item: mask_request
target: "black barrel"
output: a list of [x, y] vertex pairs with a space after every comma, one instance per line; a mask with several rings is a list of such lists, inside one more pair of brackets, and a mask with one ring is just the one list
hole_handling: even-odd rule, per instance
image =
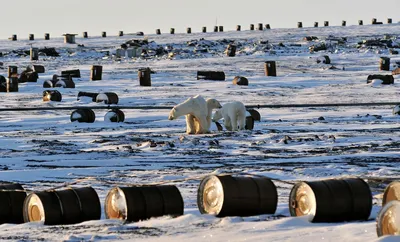
[[214, 26], [214, 32], [218, 32], [218, 26]]
[[99, 93], [96, 97], [96, 102], [104, 102], [104, 104], [118, 104], [119, 100], [119, 98], [117, 94], [112, 92], [106, 92], [104, 93]]
[[226, 51], [225, 51], [227, 56], [230, 57], [234, 57], [236, 54], [236, 47], [237, 49], [236, 45], [232, 44], [229, 44], [227, 47]]
[[359, 25], [363, 25], [363, 20], [359, 20], [358, 23]]
[[400, 181], [395, 181], [393, 182], [392, 182], [386, 187], [384, 192], [382, 204], [383, 206], [387, 203], [394, 200], [399, 201], [400, 201]]
[[394, 79], [393, 75], [369, 75], [367, 78], [367, 83], [371, 83], [374, 79], [377, 79], [382, 80], [382, 84], [385, 85], [387, 85], [394, 84]]
[[13, 76], [9, 78], [8, 77], [6, 84], [7, 88], [7, 92], [18, 92], [19, 90], [18, 82], [18, 78], [17, 76]]
[[38, 73], [37, 73], [33, 71], [28, 71], [26, 70], [22, 72], [21, 73], [18, 79], [19, 83], [30, 82], [37, 82], [38, 78], [39, 78]]
[[207, 32], [207, 27], [203, 26], [202, 28], [202, 32], [205, 33]]
[[37, 73], [45, 73], [45, 67], [42, 65], [30, 65], [27, 67], [27, 71], [33, 71]]
[[103, 67], [100, 65], [92, 65], [91, 70], [90, 79], [91, 81], [102, 80], [102, 73]]
[[24, 222], [22, 210], [25, 198], [26, 198], [26, 193], [23, 188], [20, 184], [0, 184], [0, 224], [6, 223], [10, 223], [19, 224]]
[[389, 71], [390, 69], [390, 58], [386, 57], [380, 57], [380, 70]]
[[61, 80], [56, 81], [54, 85], [54, 87], [72, 88], [75, 88], [75, 84], [71, 77], [67, 78], [69, 79], [64, 78]]
[[160, 29], [156, 29], [156, 33], [157, 35], [161, 35], [161, 30]]
[[104, 117], [104, 121], [109, 122], [124, 122], [125, 118], [125, 114], [119, 109], [112, 109], [112, 110], [107, 112]]
[[247, 112], [249, 112], [256, 122], [257, 121], [261, 121], [261, 116], [259, 112], [253, 109], [248, 109]]
[[329, 21], [324, 21], [324, 26], [327, 27], [329, 26]]
[[248, 86], [249, 83], [247, 78], [242, 76], [235, 76], [235, 77], [232, 82], [234, 86], [235, 85], [241, 85]]
[[118, 36], [120, 37], [124, 36], [124, 32], [123, 31], [119, 31]]
[[316, 27], [318, 27], [318, 22], [314, 22], [314, 27], [318, 28]]
[[46, 40], [50, 40], [50, 34], [49, 33], [45, 33], [44, 36], [45, 41]]
[[266, 24], [265, 27], [267, 29], [271, 29], [271, 28], [270, 24]]
[[27, 222], [42, 221], [46, 225], [73, 224], [91, 220], [99, 220], [101, 216], [101, 207], [98, 195], [93, 188], [89, 187], [83, 188], [69, 189], [57, 191], [48, 191], [32, 193], [24, 201], [23, 213], [24, 221]]
[[17, 41], [17, 35], [15, 34], [13, 35], [9, 38], [13, 41]]
[[84, 31], [86, 32], [83, 32], [83, 38], [88, 38], [88, 32]]
[[387, 24], [392, 24], [392, 18], [388, 18], [387, 20]]
[[32, 41], [34, 40], [34, 34], [29, 34], [29, 40]]
[[237, 25], [236, 27], [236, 31], [241, 31], [241, 25]]
[[51, 80], [47, 80], [43, 82], [43, 88], [52, 88], [56, 85], [54, 84], [58, 81]]
[[356, 178], [351, 178], [349, 179], [334, 179], [319, 181], [297, 183], [291, 190], [289, 198], [289, 209], [292, 216], [299, 216], [308, 215], [311, 222], [337, 222], [361, 220], [368, 220], [372, 207], [372, 196], [371, 191], [368, 185], [364, 180]]
[[198, 71], [197, 74], [197, 80], [225, 80], [225, 73], [221, 71]]
[[264, 65], [265, 75], [268, 76], [277, 76], [276, 69], [276, 62], [274, 61], [266, 61]]
[[175, 34], [175, 29], [174, 28], [170, 28], [170, 34]]
[[262, 23], [258, 23], [258, 30], [263, 30], [263, 24]]
[[303, 26], [302, 22], [298, 22], [297, 25], [298, 28], [302, 28]]
[[380, 211], [377, 217], [377, 225], [376, 223], [377, 233], [378, 237], [389, 235], [400, 235], [400, 201], [398, 201], [394, 200], [384, 205]]
[[251, 216], [265, 214], [274, 214], [277, 207], [278, 197], [277, 190], [274, 184], [270, 179], [259, 177], [255, 178], [251, 177], [233, 177], [229, 175], [225, 175], [223, 176], [208, 176], [202, 180], [198, 189], [197, 200], [198, 208], [202, 214], [211, 214], [219, 217], [230, 216]]
[[3, 76], [0, 75], [0, 92], [7, 92], [7, 79]]
[[140, 187], [116, 187], [110, 190], [106, 196], [104, 208], [107, 219], [119, 219], [131, 222], [135, 222], [152, 218], [153, 217], [158, 217], [168, 215], [176, 217], [184, 214], [184, 203], [181, 194], [176, 186], [142, 186]]
[[83, 108], [75, 110], [71, 113], [70, 118], [71, 122], [77, 121], [80, 122], [89, 123], [93, 123], [95, 120], [95, 114], [93, 110], [91, 109], [86, 108]]
[[223, 32], [224, 31], [224, 27], [222, 26], [218, 26], [218, 28], [219, 32]]
[[9, 78], [15, 74], [18, 74], [18, 67], [16, 66], [8, 66], [8, 76], [6, 77], [10, 77]]
[[246, 116], [245, 127], [246, 130], [253, 130], [254, 128], [254, 118], [251, 116]]
[[84, 96], [85, 97], [91, 97], [93, 102], [96, 102], [96, 98], [99, 93], [87, 92], [78, 92], [77, 99], [78, 100], [80, 100], [80, 97]]
[[322, 62], [324, 64], [331, 64], [331, 61], [329, 56], [325, 55], [323, 56], [321, 56], [317, 58], [317, 63], [321, 63]]
[[342, 22], [342, 26], [346, 26], [346, 21], [344, 19]]
[[43, 92], [43, 101], [55, 101], [60, 102], [62, 100], [62, 96], [60, 92], [56, 90], [46, 90], [44, 91]]
[[250, 24], [250, 30], [253, 31], [254, 29], [254, 24]]
[[373, 24], [377, 24], [377, 19], [376, 18], [372, 18], [371, 23], [371, 24], [375, 25]]
[[105, 31], [104, 30], [101, 34], [101, 37], [105, 38], [106, 36], [107, 38], [107, 35]]
[[81, 77], [80, 70], [78, 69], [74, 69], [70, 70], [67, 70], [61, 71], [61, 76], [64, 77], [69, 77], [69, 76], [73, 78], [79, 78]]
[[138, 77], [140, 85], [141, 86], [151, 86], [151, 69], [149, 68], [142, 68], [138, 70]]
[[190, 27], [188, 27], [186, 31], [187, 31], [187, 34], [191, 34], [191, 32], [192, 32]]
[[30, 59], [31, 61], [36, 60], [40, 59], [39, 58], [39, 50], [40, 49], [31, 47], [30, 50]]

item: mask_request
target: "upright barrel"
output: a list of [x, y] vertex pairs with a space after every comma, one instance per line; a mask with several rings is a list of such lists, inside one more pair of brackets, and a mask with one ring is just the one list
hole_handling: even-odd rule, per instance
[[99, 220], [101, 216], [101, 207], [99, 198], [95, 190], [90, 187], [83, 187], [85, 188], [68, 189], [56, 191], [46, 191], [33, 193], [25, 198], [23, 210], [24, 222], [30, 222], [41, 221], [46, 225], [73, 224], [91, 220]]
[[389, 71], [390, 69], [390, 58], [386, 57], [381, 57], [380, 60], [380, 70]]
[[26, 198], [26, 193], [23, 188], [20, 184], [0, 184], [0, 224], [6, 223], [10, 223], [19, 224], [24, 222], [22, 210], [25, 198]]
[[91, 70], [90, 79], [91, 81], [102, 80], [102, 73], [103, 67], [100, 65], [92, 65]]
[[274, 184], [270, 179], [261, 177], [254, 178], [252, 177], [233, 177], [229, 175], [225, 175], [223, 176], [208, 176], [202, 180], [198, 189], [197, 200], [198, 208], [202, 214], [211, 214], [219, 217], [230, 216], [251, 216], [265, 214], [274, 214], [277, 207], [278, 197], [277, 190]]
[[376, 225], [378, 238], [379, 237], [387, 235], [400, 235], [400, 201], [395, 201], [395, 200], [389, 202], [383, 206], [379, 213], [377, 217], [377, 223]]
[[106, 196], [104, 208], [107, 219], [119, 219], [131, 222], [135, 222], [161, 216], [169, 215], [174, 217], [183, 215], [184, 209], [184, 205], [182, 197], [176, 186], [143, 186], [139, 187], [135, 186], [136, 187], [116, 187], [110, 190]]
[[140, 85], [141, 86], [151, 86], [151, 72], [150, 68], [142, 68], [138, 70], [138, 77]]
[[276, 62], [274, 61], [266, 61], [264, 65], [264, 69], [266, 77], [267, 76], [277, 76], [276, 69]]
[[372, 207], [372, 196], [371, 191], [368, 185], [364, 180], [357, 178], [353, 178], [349, 179], [334, 179], [319, 181], [297, 183], [291, 190], [289, 198], [289, 209], [292, 216], [299, 216], [308, 215], [311, 222], [338, 222], [360, 220], [367, 220], [370, 215]]
[[400, 201], [400, 181], [393, 181], [395, 182], [391, 182], [385, 189], [383, 197], [382, 206], [383, 206], [391, 201], [395, 200]]

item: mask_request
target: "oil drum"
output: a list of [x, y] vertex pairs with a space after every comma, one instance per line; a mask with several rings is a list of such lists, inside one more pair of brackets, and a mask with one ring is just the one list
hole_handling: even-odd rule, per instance
[[249, 112], [255, 121], [261, 121], [261, 116], [259, 112], [253, 109], [248, 109], [247, 112]]
[[232, 82], [234, 86], [235, 85], [241, 85], [248, 86], [249, 83], [247, 78], [242, 76], [235, 76], [235, 77]]
[[386, 187], [384, 192], [382, 206], [383, 206], [387, 203], [394, 200], [400, 201], [400, 183], [399, 181], [395, 181], [393, 182], [392, 182]]
[[277, 190], [274, 184], [270, 179], [262, 177], [233, 177], [229, 175], [225, 175], [223, 176], [208, 176], [202, 180], [198, 189], [197, 200], [198, 208], [202, 214], [211, 214], [219, 217], [232, 216], [251, 216], [265, 214], [274, 214], [277, 207], [278, 197]]
[[55, 101], [60, 102], [62, 100], [62, 96], [60, 92], [56, 90], [46, 90], [44, 91], [43, 92], [43, 101]]
[[71, 113], [70, 118], [71, 122], [77, 121], [80, 122], [89, 123], [93, 123], [95, 120], [95, 114], [93, 110], [91, 109], [86, 108], [83, 108], [75, 110]]
[[125, 116], [123, 112], [119, 109], [112, 109], [112, 110], [107, 112], [104, 117], [104, 121], [109, 122], [124, 122], [125, 118]]
[[98, 195], [93, 188], [89, 187], [83, 187], [85, 188], [68, 189], [57, 191], [48, 191], [32, 193], [25, 198], [23, 209], [23, 213], [24, 221], [27, 222], [41, 221], [46, 225], [73, 224], [91, 220], [99, 220], [101, 216], [101, 207]]
[[198, 71], [197, 74], [197, 80], [221, 80], [221, 81], [225, 80], [225, 73], [222, 71]]
[[377, 225], [376, 223], [378, 237], [384, 236], [387, 235], [400, 235], [400, 201], [393, 200], [385, 204], [380, 211], [377, 217]]
[[59, 81], [55, 82], [54, 87], [72, 88], [75, 88], [75, 84], [73, 80], [71, 79], [73, 78], [70, 78], [68, 79], [57, 80]]
[[183, 215], [184, 209], [184, 203], [181, 194], [176, 186], [137, 186], [133, 187], [116, 187], [110, 190], [106, 196], [104, 208], [107, 219], [119, 219], [132, 222], [149, 219], [153, 217], [158, 217], [168, 215], [175, 217]]
[[104, 102], [104, 104], [118, 104], [119, 100], [118, 95], [116, 93], [110, 92], [106, 92], [104, 93], [99, 93], [96, 97], [96, 102]]
[[289, 209], [292, 216], [301, 216], [305, 215], [309, 216], [309, 220], [313, 222], [338, 222], [360, 220], [367, 220], [370, 215], [372, 207], [372, 196], [371, 191], [368, 185], [364, 180], [357, 178], [352, 178], [348, 179], [332, 179], [320, 181], [304, 182], [297, 183], [291, 190], [289, 198]]
[[18, 224], [24, 222], [22, 211], [24, 201], [26, 197], [26, 193], [23, 188], [20, 184], [0, 184], [0, 220], [0, 224], [7, 223], [11, 223]]

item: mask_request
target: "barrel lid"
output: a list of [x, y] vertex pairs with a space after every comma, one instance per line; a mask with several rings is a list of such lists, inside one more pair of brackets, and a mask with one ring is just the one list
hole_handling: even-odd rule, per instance
[[317, 206], [316, 199], [315, 195], [311, 187], [305, 182], [300, 182], [295, 185], [292, 189], [290, 193], [289, 200], [289, 209], [292, 216], [303, 216], [308, 215], [309, 217], [309, 221], [313, 220], [316, 214], [316, 210]]
[[37, 194], [32, 193], [25, 199], [27, 199], [25, 203], [27, 204], [27, 211], [26, 211], [28, 216], [29, 222], [44, 222], [45, 220], [45, 210], [42, 202], [40, 198]]
[[218, 176], [208, 176], [201, 181], [198, 191], [197, 201], [199, 210], [203, 214], [207, 214], [218, 215], [222, 209], [224, 201], [224, 192], [222, 184]]
[[398, 181], [394, 181], [387, 186], [384, 192], [383, 201], [383, 205], [384, 205], [389, 202], [395, 200], [400, 201], [400, 182]]
[[400, 201], [390, 201], [382, 208], [378, 215], [377, 222], [377, 233], [380, 238], [380, 236], [389, 235], [400, 235]]
[[107, 195], [106, 198], [105, 210], [107, 219], [117, 219], [126, 220], [128, 216], [128, 210], [126, 200], [126, 198], [123, 190], [118, 187], [114, 187], [116, 188], [111, 189]]

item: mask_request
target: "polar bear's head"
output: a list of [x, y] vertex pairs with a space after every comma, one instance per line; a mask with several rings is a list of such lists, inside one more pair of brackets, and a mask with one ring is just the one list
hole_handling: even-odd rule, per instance
[[209, 108], [213, 109], [216, 108], [220, 108], [222, 107], [220, 103], [215, 99], [207, 99], [206, 101]]
[[218, 121], [219, 120], [223, 117], [221, 109], [218, 109], [214, 114], [212, 120], [214, 122]]
[[172, 108], [172, 109], [169, 114], [168, 120], [173, 120], [177, 118], [176, 113], [177, 112], [175, 108], [176, 107]]

